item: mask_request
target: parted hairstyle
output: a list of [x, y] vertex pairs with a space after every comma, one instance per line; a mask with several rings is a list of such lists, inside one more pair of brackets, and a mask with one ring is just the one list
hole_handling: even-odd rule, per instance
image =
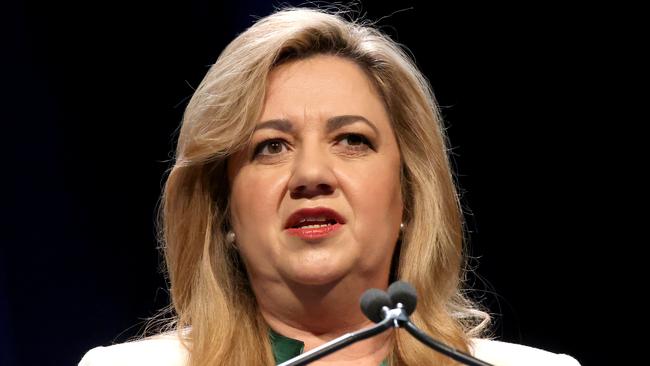
[[[260, 313], [241, 259], [225, 238], [229, 225], [229, 187], [225, 168], [229, 157], [249, 144], [255, 125], [261, 114], [270, 71], [278, 65], [319, 55], [335, 55], [356, 63], [366, 74], [385, 103], [401, 154], [401, 180], [405, 228], [393, 255], [391, 279], [401, 279], [413, 284], [419, 295], [417, 310], [411, 319], [433, 337], [460, 350], [469, 351], [469, 338], [481, 335], [489, 323], [490, 317], [464, 295], [463, 283], [465, 270], [463, 217], [447, 152], [447, 144], [440, 114], [429, 84], [402, 47], [371, 25], [320, 9], [288, 8], [262, 18], [232, 41], [213, 64], [194, 93], [184, 113], [174, 162], [165, 184], [160, 207], [159, 234], [165, 258], [174, 315], [170, 323], [190, 351], [190, 366], [227, 365], [274, 365], [274, 359], [268, 336], [269, 328]], [[410, 336], [397, 332], [389, 360], [391, 365], [455, 364], [453, 361], [428, 349]]]

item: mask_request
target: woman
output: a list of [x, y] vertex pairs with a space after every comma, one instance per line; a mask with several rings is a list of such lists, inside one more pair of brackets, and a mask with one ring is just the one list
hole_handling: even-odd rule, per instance
[[[79, 365], [268, 365], [281, 362], [339, 336], [372, 324], [359, 310], [358, 299], [367, 288], [386, 288], [395, 278], [407, 281], [419, 291], [419, 303], [411, 320], [435, 339], [494, 364], [576, 365], [572, 358], [526, 347], [479, 339], [490, 319], [462, 295], [463, 259], [462, 217], [447, 156], [441, 120], [428, 83], [399, 46], [378, 31], [318, 10], [288, 9], [262, 19], [234, 40], [223, 52], [196, 91], [185, 112], [177, 148], [176, 161], [165, 186], [161, 213], [164, 247], [176, 320], [176, 331], [139, 341], [90, 350]], [[318, 365], [451, 365], [455, 362], [429, 349], [406, 333], [389, 331], [339, 351], [313, 364]]]

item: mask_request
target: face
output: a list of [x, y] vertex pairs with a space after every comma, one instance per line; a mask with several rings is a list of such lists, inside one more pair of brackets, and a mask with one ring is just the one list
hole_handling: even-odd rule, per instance
[[239, 250], [252, 281], [286, 281], [307, 285], [329, 284], [349, 275], [372, 281], [374, 277], [387, 279], [392, 256], [398, 236], [403, 208], [400, 185], [400, 154], [387, 111], [371, 82], [359, 66], [343, 58], [322, 55], [281, 65], [270, 73], [263, 111], [249, 146], [228, 159], [228, 174], [230, 185], [231, 221]]

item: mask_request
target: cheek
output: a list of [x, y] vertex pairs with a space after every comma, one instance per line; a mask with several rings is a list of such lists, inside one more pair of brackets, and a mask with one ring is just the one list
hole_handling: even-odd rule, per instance
[[282, 197], [286, 183], [286, 174], [269, 171], [253, 171], [248, 168], [243, 168], [232, 181], [231, 190], [231, 220], [240, 242], [246, 244], [249, 238], [256, 239], [263, 237], [279, 223], [278, 212], [277, 208]]
[[398, 234], [399, 226], [401, 221], [403, 208], [399, 175], [399, 162], [371, 164], [364, 169], [351, 172], [354, 176], [349, 176], [349, 198], [355, 217], [355, 232], [363, 241], [368, 243], [379, 240], [377, 244], [382, 243], [387, 246], [392, 245], [393, 238]]

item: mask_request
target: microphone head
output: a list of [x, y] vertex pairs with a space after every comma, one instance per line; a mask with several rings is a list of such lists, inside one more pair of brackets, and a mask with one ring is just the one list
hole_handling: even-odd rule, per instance
[[406, 311], [407, 315], [411, 315], [414, 311], [416, 307], [417, 301], [417, 295], [416, 291], [409, 283], [402, 281], [396, 281], [389, 286], [387, 291], [393, 306], [397, 306], [397, 303], [401, 303]]
[[372, 288], [365, 291], [362, 296], [360, 302], [361, 309], [365, 316], [374, 322], [377, 323], [381, 322], [384, 318], [382, 312], [382, 308], [386, 306], [391, 309], [392, 305], [391, 300], [388, 294], [384, 291], [374, 288]]

